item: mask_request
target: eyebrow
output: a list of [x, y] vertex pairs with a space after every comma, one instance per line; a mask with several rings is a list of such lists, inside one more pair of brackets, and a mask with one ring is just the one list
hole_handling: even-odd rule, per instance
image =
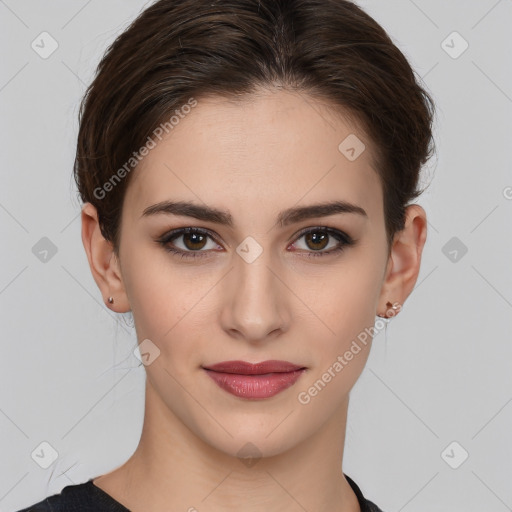
[[[174, 201], [166, 200], [150, 206], [144, 209], [141, 218], [153, 216], [161, 214], [191, 217], [199, 220], [212, 222], [230, 227], [234, 225], [233, 218], [229, 212], [205, 205], [199, 205], [191, 202], [183, 201]], [[368, 216], [365, 210], [361, 207], [346, 201], [334, 201], [330, 202], [290, 208], [280, 212], [277, 218], [277, 224], [282, 227], [311, 218], [328, 216], [341, 213], [350, 213], [360, 215], [367, 218]]]

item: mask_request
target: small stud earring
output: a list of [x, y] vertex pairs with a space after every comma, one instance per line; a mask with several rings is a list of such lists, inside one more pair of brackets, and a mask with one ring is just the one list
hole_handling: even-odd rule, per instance
[[109, 303], [112, 304], [114, 303], [114, 301], [113, 297], [109, 297], [108, 300]]
[[[392, 303], [388, 301], [386, 304], [386, 306], [388, 309], [388, 311], [390, 307], [393, 311], [393, 313], [401, 308], [400, 307], [400, 306], [396, 304], [392, 304]], [[389, 318], [385, 313], [384, 315], [378, 314], [377, 316], [388, 319]], [[390, 316], [394, 316], [394, 313], [393, 315]]]

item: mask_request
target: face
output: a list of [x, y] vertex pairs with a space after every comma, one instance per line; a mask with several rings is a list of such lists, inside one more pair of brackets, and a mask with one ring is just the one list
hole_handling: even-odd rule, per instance
[[[139, 343], [149, 339], [153, 361], [145, 367], [151, 387], [174, 420], [179, 421], [208, 444], [233, 456], [249, 441], [266, 457], [285, 451], [317, 432], [327, 422], [336, 420], [347, 405], [347, 395], [363, 370], [372, 340], [361, 341], [360, 333], [373, 326], [388, 261], [381, 185], [372, 164], [371, 144], [366, 135], [311, 98], [295, 92], [264, 92], [238, 104], [220, 98], [198, 99], [198, 105], [147, 155], [135, 171], [123, 205], [120, 254], [122, 280], [134, 318]], [[218, 385], [205, 367], [232, 360], [254, 363], [271, 360], [287, 361], [304, 370], [282, 377], [280, 393], [271, 394], [275, 380], [258, 388], [267, 398], [254, 396], [255, 377], [223, 380], [228, 387], [253, 390], [253, 395], [237, 396]], [[355, 160], [338, 149], [341, 142], [355, 134], [367, 147]], [[191, 203], [188, 209], [167, 208], [167, 213], [153, 206], [165, 202]], [[306, 209], [313, 205], [338, 204], [336, 209]]]

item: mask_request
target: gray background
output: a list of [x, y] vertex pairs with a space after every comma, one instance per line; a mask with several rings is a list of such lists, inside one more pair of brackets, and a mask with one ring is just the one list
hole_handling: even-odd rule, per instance
[[[436, 139], [438, 153], [425, 170], [425, 179], [432, 186], [418, 201], [428, 211], [429, 231], [418, 282], [402, 311], [375, 340], [366, 369], [352, 391], [343, 470], [386, 512], [399, 511], [501, 512], [512, 509], [512, 398], [510, 325], [512, 302], [512, 174], [510, 152], [512, 143], [511, 0], [359, 0], [359, 4], [381, 23], [412, 63], [437, 103]], [[80, 236], [80, 209], [71, 175], [76, 140], [78, 104], [106, 47], [144, 6], [143, 0], [0, 0], [1, 55], [0, 96], [2, 148], [0, 199], [1, 253], [0, 282], [0, 319], [3, 332], [0, 361], [0, 511], [11, 512], [120, 465], [135, 451], [142, 428], [145, 369], [132, 352], [137, 342], [128, 318], [114, 314], [105, 306], [90, 272]], [[45, 60], [30, 45], [46, 30], [60, 46]], [[45, 470], [31, 456], [46, 441], [58, 452], [58, 458]], [[462, 55], [464, 40], [450, 34], [455, 31], [470, 45]], [[470, 455], [461, 465], [463, 449]]]

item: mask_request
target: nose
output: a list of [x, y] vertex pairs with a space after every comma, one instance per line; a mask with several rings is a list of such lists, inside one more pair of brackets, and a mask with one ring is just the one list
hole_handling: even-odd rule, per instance
[[287, 301], [290, 293], [284, 283], [285, 280], [278, 270], [274, 268], [268, 256], [269, 251], [264, 251], [256, 260], [249, 263], [242, 258], [237, 256], [234, 261], [234, 268], [229, 273], [223, 286], [222, 299], [221, 323], [223, 328], [230, 336], [251, 342], [260, 342], [277, 336], [288, 329], [289, 321], [289, 311]]

